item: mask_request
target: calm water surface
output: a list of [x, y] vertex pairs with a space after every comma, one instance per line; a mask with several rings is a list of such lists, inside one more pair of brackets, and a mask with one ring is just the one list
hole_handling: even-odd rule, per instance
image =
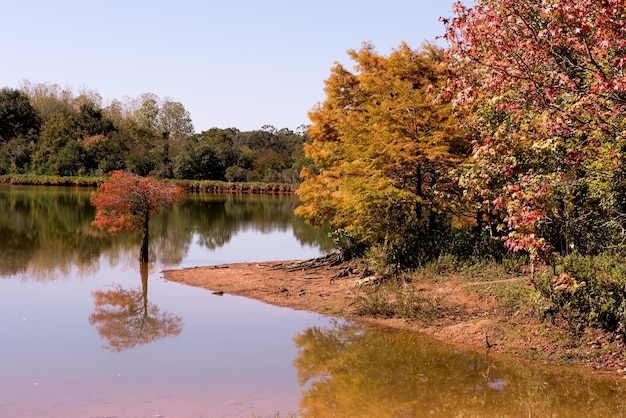
[[143, 269], [137, 261], [139, 242], [138, 236], [105, 237], [89, 225], [93, 218], [88, 189], [4, 187], [0, 189], [0, 372], [0, 417], [244, 417], [296, 413], [311, 417], [412, 416], [624, 416], [624, 380], [571, 369], [517, 362], [447, 346], [413, 334], [362, 326], [327, 317], [275, 307], [239, 297], [212, 295], [209, 291], [164, 281], [161, 270], [233, 262], [311, 258], [333, 250], [325, 232], [311, 229], [291, 213], [297, 202], [291, 197], [212, 195], [190, 196], [185, 204], [152, 219], [151, 263]]

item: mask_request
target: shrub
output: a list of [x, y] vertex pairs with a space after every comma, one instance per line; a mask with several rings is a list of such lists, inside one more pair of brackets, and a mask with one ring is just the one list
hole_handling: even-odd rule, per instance
[[563, 319], [573, 335], [579, 335], [588, 327], [594, 327], [618, 334], [626, 341], [626, 265], [613, 255], [584, 256], [577, 254], [571, 254], [559, 259], [553, 272], [540, 277], [537, 290], [539, 294], [535, 299], [536, 306], [542, 318]]
[[329, 234], [340, 254], [343, 260], [348, 260], [362, 256], [367, 248], [365, 244], [356, 240], [350, 233], [343, 229], [338, 229], [333, 231]]

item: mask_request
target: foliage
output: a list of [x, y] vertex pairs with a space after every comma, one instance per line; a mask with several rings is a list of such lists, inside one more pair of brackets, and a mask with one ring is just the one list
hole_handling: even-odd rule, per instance
[[28, 174], [9, 174], [0, 176], [0, 183], [8, 184], [23, 185], [61, 186], [71, 186], [92, 187], [96, 187], [106, 180], [104, 177], [81, 176], [47, 176]]
[[490, 235], [488, 231], [477, 226], [472, 227], [451, 228], [447, 231], [443, 232], [440, 237], [443, 242], [440, 244], [441, 248], [441, 255], [453, 255], [458, 261], [466, 263], [478, 263], [482, 261], [490, 261], [502, 262], [506, 255], [507, 251], [500, 237]]
[[451, 310], [443, 305], [438, 298], [431, 295], [421, 294], [418, 288], [413, 284], [404, 282], [401, 280], [387, 280], [370, 288], [364, 288], [359, 291], [355, 300], [355, 308], [358, 315], [375, 317], [413, 319], [429, 320], [435, 317], [449, 315]]
[[0, 92], [0, 175], [11, 173], [74, 176], [101, 176], [112, 171], [123, 170], [142, 176], [150, 176], [163, 179], [212, 180], [298, 184], [301, 167], [311, 164], [303, 155], [303, 144], [308, 138], [303, 128], [295, 132], [287, 129], [280, 130], [268, 125], [258, 130], [243, 133], [234, 128], [223, 129], [215, 128], [196, 134], [189, 113], [181, 103], [169, 98], [162, 99], [151, 93], [142, 94], [135, 98], [126, 97], [124, 101], [114, 100], [105, 108], [98, 93], [84, 89], [76, 93], [68, 88], [62, 88], [55, 84], [35, 84], [25, 81], [20, 90], [4, 88]]
[[442, 51], [429, 44], [416, 52], [403, 43], [387, 57], [377, 54], [371, 45], [366, 44], [358, 51], [349, 51], [349, 55], [356, 63], [354, 74], [337, 63], [326, 81], [326, 99], [308, 114], [313, 123], [309, 130], [311, 142], [304, 145], [306, 154], [314, 162], [315, 170], [305, 166], [302, 171], [303, 182], [298, 192], [303, 203], [296, 211], [316, 226], [328, 221], [334, 229], [343, 229], [357, 241], [369, 245], [379, 244], [389, 252], [391, 261], [399, 265], [410, 265], [433, 255], [433, 239], [441, 229], [446, 228], [453, 205], [455, 189], [449, 174], [449, 169], [462, 161], [467, 150], [462, 134], [458, 131], [449, 104], [437, 99], [436, 87], [446, 78], [440, 70]]
[[367, 248], [360, 242], [359, 242], [352, 237], [349, 232], [343, 229], [338, 229], [333, 231], [329, 234], [333, 241], [343, 260], [350, 260], [362, 256]]
[[582, 254], [596, 254], [609, 247], [621, 246], [625, 243], [624, 142], [626, 102], [626, 6], [622, 1], [534, 0], [520, 2], [515, 0], [478, 0], [473, 8], [456, 2], [454, 18], [444, 20], [447, 28], [445, 37], [450, 44], [448, 67], [455, 75], [449, 85], [457, 106], [469, 112], [464, 124], [475, 140], [473, 158], [462, 174], [459, 182], [466, 190], [471, 201], [496, 220], [501, 220], [508, 247], [513, 251], [526, 250], [533, 256], [551, 257], [552, 252], [567, 254], [573, 247]]
[[121, 171], [116, 171], [111, 176], [110, 180], [101, 184], [97, 190], [92, 193], [91, 202], [96, 209], [96, 214], [93, 225], [110, 233], [118, 233], [126, 231], [143, 231], [143, 237], [140, 258], [143, 262], [148, 261], [148, 225], [150, 217], [163, 209], [184, 201], [184, 189], [180, 186], [164, 184], [152, 178], [141, 177]]
[[24, 173], [30, 170], [32, 154], [36, 148], [36, 144], [34, 138], [19, 137], [13, 138], [4, 143], [0, 144], [0, 174], [19, 173]]
[[188, 141], [183, 144], [174, 160], [173, 172], [175, 177], [180, 179], [199, 180], [221, 180], [225, 178], [225, 173], [228, 162], [221, 156], [222, 152], [215, 143], [200, 140], [198, 141]]
[[540, 311], [541, 317], [555, 320], [563, 320], [573, 334], [578, 335], [588, 327], [596, 327], [619, 335], [626, 341], [626, 264], [611, 255], [589, 256], [584, 256], [577, 254], [571, 254], [559, 259], [553, 274], [547, 274], [542, 277], [538, 289], [538, 297], [535, 302]]
[[40, 120], [34, 109], [30, 103], [27, 95], [21, 91], [7, 88], [2, 88], [0, 91], [0, 143], [6, 142], [13, 138], [31, 136], [39, 131]]

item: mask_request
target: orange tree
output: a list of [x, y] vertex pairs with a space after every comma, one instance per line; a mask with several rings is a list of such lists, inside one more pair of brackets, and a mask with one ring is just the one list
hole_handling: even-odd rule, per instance
[[325, 84], [326, 100], [308, 113], [312, 123], [309, 129], [310, 141], [305, 146], [306, 155], [314, 161], [315, 169], [302, 169], [303, 181], [298, 191], [302, 203], [296, 211], [315, 226], [328, 221], [334, 229], [342, 232], [352, 241], [367, 247], [378, 246], [388, 262], [398, 265], [412, 264], [424, 256], [432, 256], [438, 237], [442, 237], [453, 206], [454, 185], [449, 174], [450, 169], [463, 160], [468, 150], [464, 137], [457, 127], [450, 105], [438, 97], [439, 86], [447, 79], [440, 66], [443, 56], [442, 50], [432, 45], [426, 45], [420, 50], [414, 50], [403, 43], [388, 56], [377, 54], [371, 44], [366, 44], [358, 51], [348, 51], [350, 58], [356, 62], [354, 73], [337, 62]]
[[164, 184], [152, 178], [138, 176], [120, 171], [112, 172], [111, 179], [103, 183], [91, 196], [91, 203], [96, 209], [96, 215], [92, 225], [112, 233], [120, 233], [126, 231], [142, 231], [143, 235], [140, 252], [140, 262], [148, 262], [149, 218], [160, 210], [183, 202], [185, 197], [184, 189], [179, 186]]

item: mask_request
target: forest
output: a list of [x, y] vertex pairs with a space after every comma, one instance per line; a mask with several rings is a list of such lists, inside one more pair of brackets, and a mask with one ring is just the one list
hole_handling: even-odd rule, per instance
[[235, 182], [298, 183], [301, 168], [308, 164], [303, 153], [303, 143], [308, 139], [304, 126], [295, 132], [288, 129], [278, 129], [268, 125], [254, 131], [242, 132], [235, 128], [215, 128], [195, 134], [191, 118], [183, 104], [168, 98], [162, 99], [149, 92], [136, 97], [117, 100], [103, 107], [101, 98], [97, 92], [84, 89], [78, 93], [55, 84], [24, 81], [19, 89], [0, 88], [0, 174], [28, 174], [62, 176], [102, 176], [112, 171], [122, 170], [142, 176], [150, 176], [164, 179], [213, 180]]
[[[29, 173], [63, 175], [102, 175], [117, 169], [167, 179], [203, 179], [297, 183], [301, 204], [295, 211], [313, 225], [329, 224], [343, 256], [364, 256], [393, 272], [420, 266], [447, 255], [469, 262], [488, 259], [498, 262], [512, 253], [522, 256], [530, 267], [532, 284], [542, 298], [544, 315], [566, 311], [569, 322], [596, 325], [626, 335], [626, 264], [622, 263], [626, 245], [626, 4], [620, 0], [588, 0], [477, 0], [472, 7], [456, 2], [452, 17], [443, 19], [445, 48], [429, 42], [415, 49], [403, 42], [386, 56], [377, 52], [371, 43], [347, 52], [355, 66], [351, 69], [336, 63], [325, 83], [325, 101], [313, 105], [309, 115], [311, 125], [294, 132], [269, 126], [250, 132], [217, 128], [196, 134], [183, 104], [149, 94], [102, 107], [98, 94], [84, 90], [77, 95], [55, 85], [26, 83], [19, 89], [0, 90], [0, 173]], [[543, 275], [534, 273], [537, 266], [544, 266]]]

